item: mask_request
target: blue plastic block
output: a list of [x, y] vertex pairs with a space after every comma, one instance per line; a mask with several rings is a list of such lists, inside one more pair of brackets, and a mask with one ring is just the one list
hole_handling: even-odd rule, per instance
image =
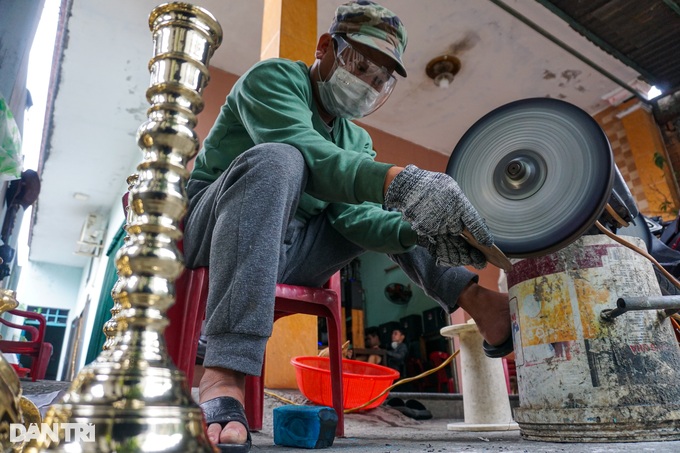
[[320, 406], [306, 406], [288, 405], [275, 408], [273, 412], [274, 444], [282, 446], [315, 449], [324, 448], [332, 446], [338, 421], [337, 414], [333, 408]]

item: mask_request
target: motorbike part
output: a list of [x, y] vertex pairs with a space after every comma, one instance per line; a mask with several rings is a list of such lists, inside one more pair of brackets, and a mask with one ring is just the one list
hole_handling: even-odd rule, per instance
[[618, 229], [615, 233], [619, 236], [628, 236], [637, 237], [643, 240], [648, 252], [652, 252], [652, 243], [653, 237], [646, 219], [642, 214], [638, 214], [630, 225], [626, 227]]

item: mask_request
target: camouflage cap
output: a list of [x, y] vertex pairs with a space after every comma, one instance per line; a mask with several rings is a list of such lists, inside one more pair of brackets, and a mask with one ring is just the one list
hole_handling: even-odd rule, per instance
[[370, 0], [356, 0], [342, 5], [337, 8], [333, 22], [329, 30], [331, 34], [342, 33], [352, 40], [373, 48], [389, 56], [397, 62], [396, 72], [405, 78], [407, 74], [402, 61], [402, 56], [407, 44], [407, 33], [403, 23], [392, 11]]

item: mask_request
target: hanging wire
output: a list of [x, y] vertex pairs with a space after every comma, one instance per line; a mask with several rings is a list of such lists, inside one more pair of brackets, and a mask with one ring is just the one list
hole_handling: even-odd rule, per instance
[[651, 255], [646, 251], [638, 247], [613, 233], [606, 228], [597, 220], [594, 225], [602, 232], [610, 238], [622, 245], [638, 253], [646, 258], [653, 263], [664, 276], [675, 286], [680, 290], [680, 282], [671, 274]]
[[[351, 413], [359, 410], [367, 406], [376, 401], [388, 392], [400, 385], [412, 382], [430, 375], [442, 369], [451, 363], [454, 358], [459, 354], [460, 350], [457, 350], [438, 366], [413, 377], [404, 378], [396, 382], [384, 390], [379, 394], [362, 405], [349, 409], [345, 409], [343, 413]], [[273, 392], [265, 390], [264, 393], [269, 396], [271, 396], [284, 402], [291, 405], [300, 405], [300, 404], [286, 398]]]

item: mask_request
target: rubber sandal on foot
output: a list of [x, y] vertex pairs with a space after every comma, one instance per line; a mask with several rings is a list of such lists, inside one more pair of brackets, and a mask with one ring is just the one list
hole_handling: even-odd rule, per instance
[[231, 397], [224, 396], [215, 398], [199, 404], [206, 418], [207, 426], [217, 423], [223, 428], [230, 422], [234, 421], [243, 424], [247, 431], [247, 439], [245, 444], [217, 444], [216, 447], [223, 453], [248, 453], [252, 445], [252, 441], [250, 432], [244, 409], [239, 401]]
[[497, 346], [493, 346], [486, 342], [486, 340], [483, 341], [483, 350], [486, 356], [490, 358], [500, 358], [504, 357], [508, 355], [514, 351], [514, 347], [512, 335], [510, 335], [504, 342]]

